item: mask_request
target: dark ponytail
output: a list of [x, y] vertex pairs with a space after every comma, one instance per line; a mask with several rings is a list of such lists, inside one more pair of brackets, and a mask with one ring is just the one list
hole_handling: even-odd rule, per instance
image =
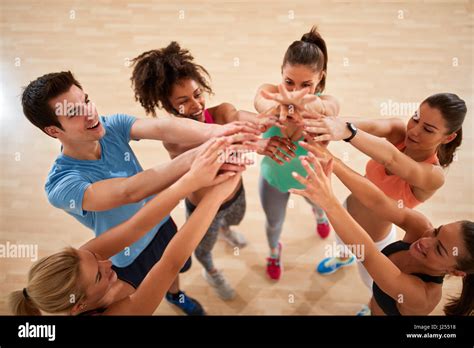
[[181, 48], [177, 42], [173, 41], [166, 47], [156, 50], [151, 50], [143, 53], [132, 60], [133, 70], [131, 80], [136, 100], [144, 107], [146, 113], [156, 117], [155, 108], [163, 108], [168, 112], [177, 114], [169, 100], [172, 90], [173, 85], [184, 79], [193, 79], [202, 87], [204, 91], [211, 94], [212, 90], [206, 78], [209, 74], [206, 69], [195, 63], [193, 57], [188, 50]]
[[462, 285], [462, 291], [458, 299], [451, 299], [448, 303], [444, 308], [445, 315], [459, 315], [457, 316], [466, 315], [473, 315], [474, 307], [474, 274], [468, 274], [463, 278]]
[[445, 315], [474, 315], [474, 222], [470, 221], [461, 221], [461, 228], [465, 245], [469, 255], [458, 262], [458, 269], [467, 273], [463, 278], [462, 285], [462, 290], [460, 296], [457, 298], [451, 298], [444, 308]]
[[462, 141], [462, 128], [461, 128], [456, 132], [457, 136], [450, 142], [446, 144], [442, 144], [438, 149], [437, 154], [439, 160], [442, 167], [447, 167], [453, 162], [456, 149], [461, 145]]
[[442, 115], [448, 129], [447, 134], [457, 133], [457, 136], [450, 142], [439, 146], [437, 153], [441, 166], [445, 168], [449, 166], [453, 162], [454, 154], [457, 149], [462, 143], [462, 125], [467, 112], [467, 108], [465, 102], [455, 94], [449, 93], [440, 93], [428, 97], [423, 103], [427, 103], [430, 107], [438, 109]]
[[315, 72], [323, 71], [323, 75], [321, 80], [316, 89], [316, 92], [324, 92], [327, 73], [327, 68], [328, 56], [326, 43], [319, 33], [316, 26], [313, 26], [310, 31], [302, 36], [301, 40], [293, 42], [288, 48], [284, 57], [282, 67], [284, 67], [287, 63], [293, 65], [305, 65], [310, 67]]

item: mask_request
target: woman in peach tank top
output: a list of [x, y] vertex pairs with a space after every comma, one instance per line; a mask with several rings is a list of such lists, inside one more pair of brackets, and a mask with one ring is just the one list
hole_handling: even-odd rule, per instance
[[[414, 194], [410, 185], [408, 182], [399, 176], [387, 174], [386, 169], [383, 164], [377, 162], [372, 159], [367, 162], [366, 169], [366, 177], [377, 186], [382, 189], [387, 196], [399, 202], [399, 204], [409, 208], [413, 208], [422, 203]], [[422, 162], [436, 166], [440, 165], [439, 160], [436, 153], [434, 153]], [[405, 141], [404, 141], [394, 146], [403, 153], [406, 147]]]
[[[441, 93], [430, 96], [422, 102], [419, 108], [406, 124], [398, 118], [374, 120], [366, 120], [358, 118], [334, 118], [330, 117], [309, 119], [305, 121], [306, 131], [311, 134], [313, 141], [348, 140], [356, 148], [371, 158], [366, 167], [366, 177], [379, 187], [385, 194], [398, 202], [400, 206], [412, 208], [427, 200], [444, 184], [445, 176], [444, 169], [452, 163], [456, 149], [460, 146], [462, 139], [462, 125], [467, 111], [465, 102], [456, 95], [448, 93]], [[346, 200], [345, 205], [351, 215], [371, 236], [381, 249], [396, 237], [396, 230], [392, 224], [365, 207], [352, 193]], [[318, 271], [323, 274], [332, 273], [343, 265], [350, 263], [344, 257], [327, 257], [318, 266]], [[365, 284], [370, 287], [370, 279]]]

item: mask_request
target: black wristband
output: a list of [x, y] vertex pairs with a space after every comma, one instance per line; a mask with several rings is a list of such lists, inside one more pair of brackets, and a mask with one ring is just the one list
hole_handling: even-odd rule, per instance
[[347, 127], [351, 132], [351, 136], [345, 139], [342, 139], [346, 142], [349, 142], [354, 138], [357, 133], [357, 127], [353, 124], [354, 123], [346, 122]]

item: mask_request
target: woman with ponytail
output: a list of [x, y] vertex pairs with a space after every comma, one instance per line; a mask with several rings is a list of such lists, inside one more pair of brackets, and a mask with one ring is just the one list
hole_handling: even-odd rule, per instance
[[[254, 102], [255, 109], [260, 113], [279, 115], [280, 124], [271, 128], [265, 133], [264, 137], [280, 136], [290, 140], [295, 146], [297, 156], [306, 155], [306, 150], [299, 146], [297, 141], [303, 137], [302, 127], [299, 123], [306, 113], [337, 116], [339, 109], [338, 101], [333, 97], [322, 94], [326, 85], [328, 54], [326, 44], [315, 26], [310, 31], [302, 36], [301, 40], [294, 41], [288, 48], [284, 56], [281, 68], [282, 80], [281, 85], [264, 84], [258, 89]], [[271, 280], [279, 280], [283, 269], [281, 257], [282, 246], [280, 238], [285, 217], [287, 204], [290, 195], [288, 190], [292, 188], [299, 188], [300, 184], [290, 175], [292, 171], [303, 172], [298, 157], [280, 166], [272, 162], [267, 158], [263, 158], [261, 166], [261, 173], [259, 181], [259, 188], [260, 198], [266, 217], [266, 232], [268, 243], [270, 249], [266, 271]], [[322, 209], [316, 205], [312, 204], [317, 224], [316, 230], [321, 238], [326, 238], [330, 231], [329, 223]]]
[[[474, 222], [465, 220], [447, 223], [435, 228], [426, 216], [408, 207], [401, 207], [398, 202], [390, 198], [373, 183], [346, 166], [343, 161], [335, 157], [324, 147], [309, 140], [310, 144], [302, 141], [301, 145], [309, 151], [309, 155], [300, 159], [305, 171], [304, 177], [294, 172], [294, 177], [303, 185], [303, 189], [290, 191], [318, 204], [325, 210], [334, 229], [342, 241], [354, 251], [358, 249], [359, 260], [373, 279], [373, 294], [369, 304], [370, 314], [375, 315], [429, 315], [439, 303], [442, 297], [443, 281], [446, 275], [462, 277], [462, 290], [460, 296], [452, 298], [444, 308], [446, 315], [472, 315], [474, 310]], [[380, 250], [369, 233], [362, 228], [339, 202], [332, 191], [331, 180], [332, 171], [361, 203], [383, 219], [399, 226], [405, 233], [403, 239], [389, 244]], [[352, 136], [348, 129], [343, 135], [347, 138]], [[353, 139], [362, 138], [361, 134], [356, 134]]]
[[[444, 170], [452, 163], [455, 152], [462, 142], [462, 125], [467, 111], [465, 102], [456, 95], [449, 93], [439, 93], [426, 98], [406, 125], [399, 119], [367, 120], [356, 118], [332, 117], [304, 120], [307, 133], [313, 134], [313, 141], [343, 140], [348, 133], [348, 125], [357, 137], [349, 139], [351, 145], [372, 158], [366, 165], [366, 177], [376, 185], [388, 196], [397, 201], [400, 206], [414, 208], [430, 198], [444, 184], [445, 178]], [[363, 205], [352, 193], [344, 202], [350, 214], [371, 236], [380, 250], [396, 239], [396, 229], [394, 225]], [[317, 270], [324, 275], [338, 270], [338, 265], [353, 257], [348, 253], [334, 257], [329, 257], [321, 261]], [[370, 289], [372, 280], [363, 267], [359, 263], [359, 271], [364, 282]]]

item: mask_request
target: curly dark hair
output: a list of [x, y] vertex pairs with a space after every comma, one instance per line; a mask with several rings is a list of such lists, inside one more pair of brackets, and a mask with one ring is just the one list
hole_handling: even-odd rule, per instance
[[168, 46], [157, 50], [151, 50], [143, 53], [132, 60], [133, 70], [131, 80], [136, 100], [144, 107], [146, 113], [156, 117], [155, 108], [163, 108], [169, 113], [178, 114], [169, 101], [173, 85], [183, 79], [193, 79], [202, 87], [205, 92], [212, 94], [212, 90], [206, 77], [210, 79], [210, 75], [205, 68], [193, 62], [194, 59], [187, 49], [182, 49], [177, 42], [172, 41]]

